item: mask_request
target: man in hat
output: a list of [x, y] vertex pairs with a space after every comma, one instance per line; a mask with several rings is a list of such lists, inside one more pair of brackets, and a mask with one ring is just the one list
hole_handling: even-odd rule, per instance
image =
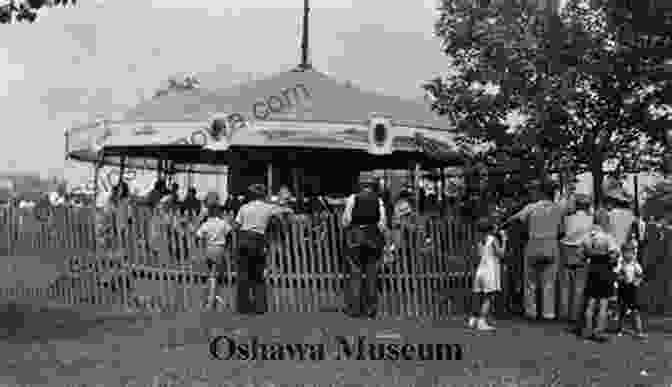
[[266, 187], [261, 184], [254, 184], [248, 188], [250, 201], [240, 208], [235, 219], [235, 225], [238, 231], [237, 245], [238, 273], [236, 302], [238, 312], [245, 314], [255, 313], [260, 314], [265, 313], [267, 307], [264, 271], [266, 267], [267, 237], [267, 231], [272, 220], [279, 212], [279, 207], [264, 200], [266, 196]]
[[516, 220], [527, 223], [529, 238], [524, 253], [524, 268], [525, 286], [524, 290], [525, 306], [525, 312], [528, 317], [535, 317], [540, 320], [551, 320], [556, 318], [556, 308], [555, 301], [559, 254], [559, 242], [562, 232], [562, 223], [566, 213], [566, 207], [554, 202], [555, 186], [551, 181], [543, 181], [536, 190], [537, 200], [528, 205], [508, 219], [506, 223]]
[[387, 222], [384, 203], [375, 190], [376, 180], [370, 176], [365, 175], [360, 178], [360, 192], [347, 197], [342, 223], [345, 229], [348, 251], [346, 255], [350, 265], [351, 272], [349, 288], [349, 299], [347, 313], [353, 317], [365, 317], [374, 318], [377, 312], [378, 296], [377, 292], [378, 264], [382, 256], [385, 243], [385, 235], [387, 228]]

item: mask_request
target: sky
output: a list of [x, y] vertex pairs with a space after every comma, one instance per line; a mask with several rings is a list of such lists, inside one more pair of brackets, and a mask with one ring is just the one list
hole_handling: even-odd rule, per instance
[[[35, 171], [44, 176], [63, 176], [75, 183], [82, 183], [91, 176], [91, 167], [64, 161], [64, 129], [99, 117], [113, 117], [152, 95], [173, 74], [195, 73], [205, 88], [221, 88], [288, 70], [298, 64], [303, 0], [79, 0], [76, 7], [45, 9], [34, 24], [0, 25], [0, 130], [5, 140], [0, 143], [0, 171]], [[449, 71], [448, 60], [440, 51], [440, 42], [434, 35], [436, 0], [408, 1], [358, 0], [311, 0], [310, 58], [316, 69], [343, 81], [350, 80], [364, 89], [411, 99], [422, 98], [421, 82]]]
[[[303, 0], [80, 0], [76, 7], [45, 9], [34, 24], [0, 25], [0, 130], [6, 140], [0, 143], [0, 170], [36, 171], [43, 175], [55, 175], [77, 180], [89, 171], [64, 161], [64, 129], [99, 117], [127, 111], [144, 97], [148, 97], [172, 75], [194, 72], [204, 88], [221, 88], [288, 70], [298, 64]], [[422, 96], [421, 82], [444, 72], [448, 65], [433, 32], [436, 2], [432, 0], [389, 2], [378, 0], [311, 0], [311, 60], [317, 69], [344, 81], [349, 79], [364, 89], [414, 99]]]

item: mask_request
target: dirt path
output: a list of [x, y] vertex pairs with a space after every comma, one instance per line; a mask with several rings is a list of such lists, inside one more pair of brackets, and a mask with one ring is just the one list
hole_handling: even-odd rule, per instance
[[[501, 321], [497, 333], [477, 334], [462, 328], [462, 321], [422, 322], [405, 320], [355, 321], [336, 313], [272, 314], [250, 318], [221, 313], [164, 314], [151, 317], [131, 316], [109, 316], [94, 318], [91, 313], [83, 314], [65, 310], [32, 310], [26, 307], [9, 312], [5, 306], [1, 314], [5, 333], [8, 325], [21, 325], [12, 336], [3, 339], [0, 355], [0, 385], [99, 386], [166, 386], [287, 385], [303, 384], [365, 386], [496, 385], [602, 385], [606, 386], [649, 385], [672, 385], [672, 320], [656, 322], [649, 341], [642, 343], [627, 337], [619, 337], [607, 344], [586, 343], [564, 333], [562, 324], [542, 326], [519, 321]], [[457, 361], [381, 361], [329, 360], [321, 362], [300, 361], [228, 361], [211, 359], [208, 352], [208, 340], [216, 334], [241, 338], [255, 336], [265, 342], [276, 340], [286, 343], [317, 343], [338, 336], [366, 336], [371, 338], [382, 332], [399, 334], [409, 343], [451, 343], [464, 345], [464, 359]]]

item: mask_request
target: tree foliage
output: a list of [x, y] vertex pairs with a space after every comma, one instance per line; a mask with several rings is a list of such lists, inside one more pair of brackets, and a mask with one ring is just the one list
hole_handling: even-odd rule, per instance
[[[670, 100], [669, 72], [660, 71], [669, 56], [671, 34], [659, 25], [653, 30], [637, 30], [633, 19], [613, 17], [623, 9], [601, 0], [570, 0], [562, 12], [549, 12], [529, 3], [512, 0], [497, 1], [477, 7], [469, 0], [443, 0], [435, 31], [443, 41], [443, 51], [452, 61], [451, 72], [426, 84], [426, 88], [434, 96], [433, 109], [442, 114], [449, 114], [456, 123], [461, 134], [460, 141], [472, 144], [490, 144], [483, 156], [500, 169], [526, 172], [517, 174], [545, 176], [550, 170], [572, 175], [592, 171], [595, 187], [601, 187], [606, 165], [612, 165], [611, 174], [620, 175], [633, 169], [660, 168], [663, 151], [664, 130], [670, 122], [670, 112], [661, 110]], [[512, 113], [521, 118], [517, 124], [509, 124]]]
[[77, 0], [11, 0], [0, 6], [0, 24], [8, 24], [14, 22], [25, 22], [32, 23], [36, 21], [39, 9], [60, 6], [74, 6], [77, 4]]

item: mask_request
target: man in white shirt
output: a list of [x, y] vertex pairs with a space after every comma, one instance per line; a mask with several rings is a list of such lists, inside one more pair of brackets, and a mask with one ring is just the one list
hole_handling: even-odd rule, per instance
[[265, 201], [266, 189], [262, 184], [255, 184], [249, 187], [249, 193], [251, 200], [240, 208], [235, 219], [235, 226], [238, 230], [238, 246], [237, 250], [238, 268], [238, 273], [236, 303], [238, 312], [244, 314], [264, 314], [267, 308], [266, 295], [267, 290], [265, 282], [264, 273], [266, 267], [267, 237], [268, 227], [273, 217], [279, 215], [282, 211], [281, 207]]
[[524, 290], [525, 312], [528, 317], [547, 320], [556, 319], [556, 284], [559, 256], [559, 241], [562, 230], [561, 226], [566, 212], [566, 206], [553, 202], [555, 190], [552, 182], [543, 182], [538, 189], [538, 200], [528, 205], [508, 219], [507, 223], [516, 220], [526, 222], [529, 230], [529, 237], [524, 254], [525, 286]]
[[560, 242], [561, 251], [560, 280], [560, 313], [567, 316], [569, 320], [576, 321], [582, 327], [583, 303], [583, 290], [585, 286], [585, 270], [580, 270], [583, 266], [583, 259], [580, 246], [581, 242], [594, 226], [594, 219], [590, 211], [592, 198], [583, 194], [575, 194], [574, 199], [575, 212], [564, 219], [564, 237]]
[[631, 200], [621, 188], [605, 191], [605, 200], [609, 213], [609, 217], [610, 223], [608, 231], [612, 234], [620, 246], [624, 246], [634, 236], [636, 227], [638, 227], [638, 221], [631, 207]]

